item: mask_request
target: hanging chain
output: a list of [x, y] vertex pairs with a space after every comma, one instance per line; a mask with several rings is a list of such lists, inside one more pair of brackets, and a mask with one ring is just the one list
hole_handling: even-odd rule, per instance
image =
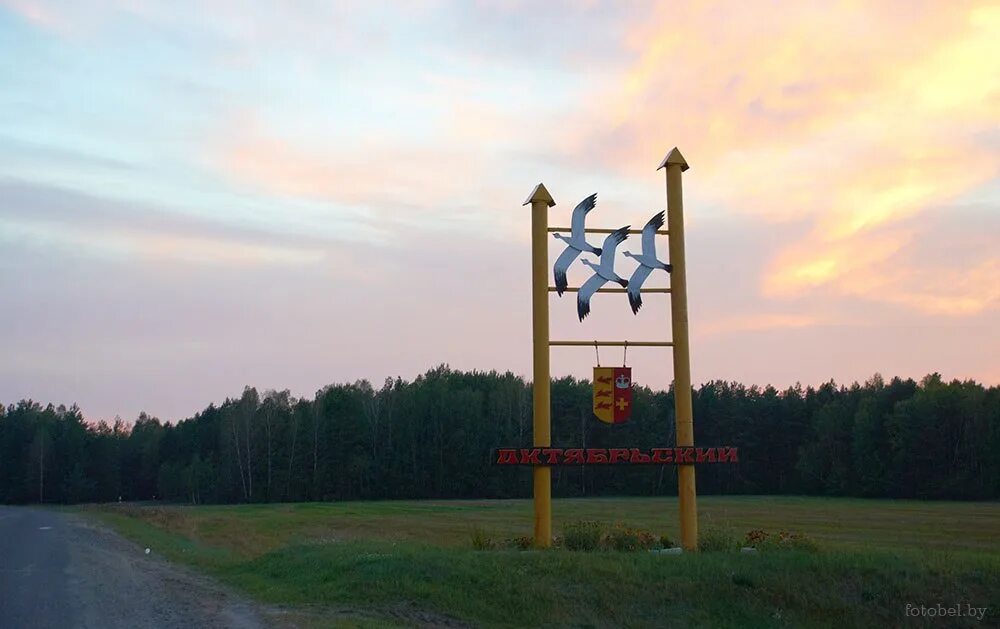
[[628, 342], [627, 339], [624, 343], [623, 364], [624, 368], [627, 364], [627, 354]]
[[594, 345], [597, 363], [597, 367], [600, 367], [599, 351], [598, 346], [598, 342], [599, 341], [595, 340]]

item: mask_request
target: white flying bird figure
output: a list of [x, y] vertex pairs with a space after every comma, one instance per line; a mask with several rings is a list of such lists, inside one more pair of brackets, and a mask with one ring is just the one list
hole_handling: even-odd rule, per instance
[[567, 247], [557, 259], [554, 265], [554, 276], [557, 293], [561, 296], [567, 287], [567, 272], [569, 267], [581, 252], [587, 252], [599, 256], [602, 252], [601, 248], [596, 248], [585, 241], [585, 216], [594, 208], [596, 201], [596, 193], [587, 197], [574, 208], [571, 221], [571, 234], [569, 238], [555, 232], [554, 237], [567, 243]]
[[590, 313], [590, 299], [607, 281], [615, 282], [624, 287], [628, 287], [628, 281], [616, 274], [614, 270], [614, 262], [616, 247], [627, 239], [630, 226], [625, 226], [613, 232], [605, 238], [603, 245], [599, 266], [586, 259], [581, 262], [596, 271], [583, 285], [578, 291], [577, 304], [579, 318], [581, 322]]
[[670, 273], [672, 270], [672, 266], [657, 259], [655, 249], [655, 238], [657, 230], [664, 225], [664, 212], [661, 211], [650, 219], [644, 227], [641, 234], [642, 254], [637, 255], [625, 250], [624, 255], [637, 261], [639, 265], [635, 270], [628, 282], [627, 291], [630, 305], [635, 315], [642, 305], [640, 288], [652, 271], [656, 269], [662, 269]]

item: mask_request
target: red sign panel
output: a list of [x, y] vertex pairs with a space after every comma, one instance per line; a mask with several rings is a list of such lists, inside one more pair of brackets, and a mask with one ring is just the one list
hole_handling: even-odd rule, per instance
[[681, 465], [713, 463], [738, 463], [738, 448], [725, 446], [704, 448], [696, 447], [630, 448], [503, 448], [494, 451], [494, 463], [498, 465], [609, 465], [632, 464]]

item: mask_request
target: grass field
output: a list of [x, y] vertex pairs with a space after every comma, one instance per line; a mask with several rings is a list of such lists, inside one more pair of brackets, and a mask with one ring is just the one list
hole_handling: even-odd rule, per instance
[[[696, 625], [701, 626], [852, 626], [933, 624], [934, 619], [905, 617], [905, 605], [969, 604], [990, 608], [984, 623], [997, 623], [1000, 613], [1000, 504], [862, 500], [785, 497], [701, 497], [699, 504], [702, 529], [725, 527], [741, 535], [751, 529], [800, 531], [819, 542], [816, 552], [778, 551], [746, 555], [728, 553], [670, 556], [640, 553], [545, 551], [474, 551], [470, 542], [473, 530], [487, 531], [498, 539], [531, 534], [531, 501], [428, 501], [227, 506], [104, 506], [85, 509], [144, 546], [213, 575], [261, 601], [292, 608], [287, 617], [317, 627], [398, 624], [628, 626]], [[676, 498], [619, 498], [555, 500], [555, 530], [571, 520], [617, 521], [676, 537]], [[970, 618], [949, 618], [949, 624], [983, 626]]]

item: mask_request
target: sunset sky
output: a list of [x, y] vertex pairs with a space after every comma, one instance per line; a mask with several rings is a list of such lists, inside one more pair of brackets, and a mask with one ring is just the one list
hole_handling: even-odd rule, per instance
[[[929, 372], [1000, 384], [1000, 4], [993, 2], [437, 2], [196, 2], [0, 0], [0, 403], [27, 398], [81, 406], [87, 418], [134, 418], [142, 410], [167, 420], [181, 419], [250, 385], [310, 396], [325, 383], [417, 375], [440, 362], [462, 369], [505, 369], [531, 377], [529, 209], [520, 204], [541, 180], [556, 200], [550, 223], [567, 225], [574, 204], [597, 191], [592, 227], [640, 226], [666, 204], [660, 159], [676, 145], [692, 166], [684, 175], [694, 382], [721, 379], [780, 386], [864, 380], [876, 372], [918, 378]], [[636, 317], [622, 295], [596, 295], [591, 318], [579, 324], [572, 295], [551, 300], [553, 339], [669, 339], [669, 297], [652, 294]], [[673, 376], [668, 349], [635, 349], [628, 356], [637, 383], [665, 389]], [[589, 376], [594, 349], [555, 348], [552, 375]], [[607, 349], [601, 362], [621, 363], [621, 350]], [[587, 277], [579, 266], [569, 280], [575, 285]], [[629, 274], [635, 263], [621, 258], [620, 273]]]

